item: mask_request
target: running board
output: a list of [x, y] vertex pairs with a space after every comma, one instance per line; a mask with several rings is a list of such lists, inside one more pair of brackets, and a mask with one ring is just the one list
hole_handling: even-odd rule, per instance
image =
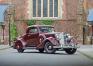
[[24, 49], [36, 49], [36, 47], [24, 47]]

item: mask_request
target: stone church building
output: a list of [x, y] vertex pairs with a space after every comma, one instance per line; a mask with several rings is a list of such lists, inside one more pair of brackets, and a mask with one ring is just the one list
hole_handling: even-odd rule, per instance
[[[43, 20], [50, 19], [54, 21], [52, 25], [55, 27], [56, 31], [58, 31], [63, 32], [63, 31], [71, 34], [72, 35], [78, 37], [76, 36], [80, 37], [82, 35], [82, 31], [80, 31], [80, 25], [77, 24], [79, 24], [77, 20], [78, 16], [78, 10], [79, 0], [0, 0], [0, 4], [8, 4], [12, 5], [10, 4], [14, 5], [13, 9], [14, 7], [15, 16], [14, 14], [15, 19], [15, 23], [17, 27], [17, 31], [19, 35], [23, 34], [24, 33], [26, 28], [27, 28], [27, 24], [28, 20], [34, 19], [35, 21], [36, 19], [36, 24], [40, 24], [40, 20]], [[5, 38], [4, 42], [5, 40], [7, 43], [8, 39], [5, 39], [8, 38], [9, 33], [8, 30], [9, 30], [8, 27], [8, 23], [6, 20], [5, 25]], [[1, 37], [2, 36], [2, 32], [0, 32]], [[91, 1], [92, 5], [93, 5], [93, 4]], [[0, 30], [2, 30], [1, 28]]]

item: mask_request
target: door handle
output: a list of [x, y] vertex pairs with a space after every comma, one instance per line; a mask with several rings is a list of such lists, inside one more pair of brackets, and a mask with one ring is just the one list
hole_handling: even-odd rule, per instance
[[28, 37], [30, 36], [29, 34]]

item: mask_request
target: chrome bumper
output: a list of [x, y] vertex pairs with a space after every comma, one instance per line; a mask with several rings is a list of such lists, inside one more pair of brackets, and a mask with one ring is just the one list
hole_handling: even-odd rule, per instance
[[79, 48], [79, 45], [62, 45], [62, 48]]
[[59, 46], [53, 46], [53, 48], [61, 48], [59, 49], [64, 48], [79, 48], [81, 46], [77, 45], [61, 45]]

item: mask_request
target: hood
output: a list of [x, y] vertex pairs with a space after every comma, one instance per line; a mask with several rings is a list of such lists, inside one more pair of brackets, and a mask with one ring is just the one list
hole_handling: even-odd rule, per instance
[[47, 33], [43, 33], [46, 34], [59, 34], [63, 32], [49, 32]]
[[45, 38], [52, 37], [56, 38], [56, 34], [59, 34], [61, 32], [52, 32], [48, 33], [42, 33], [47, 37]]

